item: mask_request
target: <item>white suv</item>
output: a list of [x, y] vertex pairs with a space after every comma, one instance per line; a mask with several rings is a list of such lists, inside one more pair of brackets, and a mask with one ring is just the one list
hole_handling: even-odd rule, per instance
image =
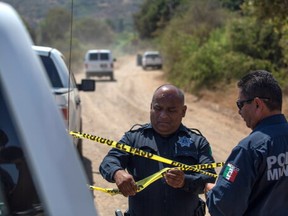
[[103, 49], [101, 50], [88, 50], [85, 55], [84, 61], [85, 65], [85, 68], [86, 78], [88, 78], [92, 76], [96, 76], [100, 77], [105, 76], [109, 76], [110, 80], [114, 80], [114, 61], [116, 61], [116, 59], [112, 57], [112, 52], [109, 50]]
[[[74, 77], [73, 73], [69, 73], [68, 69], [65, 63], [63, 54], [55, 48], [39, 46], [32, 46], [33, 49], [40, 58], [48, 77], [51, 84], [51, 89], [54, 95], [57, 104], [63, 115], [66, 127], [68, 131], [82, 131], [81, 105], [81, 101], [78, 89], [79, 90], [88, 91], [95, 91], [95, 80], [82, 80], [81, 84], [77, 85]], [[82, 157], [82, 139], [73, 138], [73, 141], [79, 153], [79, 156]]]

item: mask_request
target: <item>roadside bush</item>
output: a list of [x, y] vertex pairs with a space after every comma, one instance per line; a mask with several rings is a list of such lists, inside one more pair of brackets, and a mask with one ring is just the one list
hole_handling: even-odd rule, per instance
[[[166, 46], [162, 46], [165, 54], [165, 70], [167, 73], [168, 80], [172, 82], [186, 90], [199, 90], [202, 88], [213, 89], [221, 83], [228, 84], [240, 78], [249, 71], [257, 69], [264, 69], [272, 72], [275, 71], [274, 65], [269, 61], [265, 59], [256, 59], [242, 52], [233, 51], [231, 41], [230, 32], [230, 28], [218, 28], [211, 32], [207, 41], [201, 46], [198, 38], [184, 33], [178, 32], [172, 27], [163, 34], [163, 42]], [[173, 34], [173, 42], [171, 39]]]
[[[287, 64], [288, 48], [287, 43], [288, 35], [288, 31], [285, 31], [285, 25], [283, 28], [283, 32], [279, 31], [273, 22], [265, 20], [265, 21], [258, 20], [254, 17], [244, 17], [239, 20], [234, 20], [229, 27], [230, 34], [231, 48], [232, 52], [236, 52], [241, 56], [245, 56], [245, 58], [249, 60], [245, 62], [239, 66], [244, 68], [242, 71], [246, 71], [259, 69], [263, 69], [272, 72], [275, 77], [283, 88], [287, 90], [288, 82], [288, 71]], [[239, 78], [238, 74], [234, 74], [234, 78]], [[228, 60], [226, 65], [230, 64]]]
[[267, 22], [257, 20], [253, 17], [244, 17], [238, 20], [234, 20], [229, 27], [230, 28], [231, 46], [233, 51], [240, 52], [253, 58], [256, 59], [268, 60], [277, 67], [280, 68], [283, 63], [283, 56], [282, 49], [280, 45], [280, 41], [282, 36], [280, 32], [276, 30], [276, 28], [272, 22], [265, 21]]
[[198, 47], [198, 42], [197, 38], [196, 38], [191, 35], [176, 31], [172, 28], [168, 29], [162, 37], [162, 42], [161, 51], [163, 54], [165, 71], [167, 74], [167, 79], [171, 81], [177, 85], [181, 87], [185, 87], [189, 82], [187, 79], [187, 59], [197, 51]]
[[[182, 14], [172, 20], [163, 32], [161, 36], [161, 50], [164, 56], [164, 66], [168, 79], [172, 82], [185, 89], [190, 89], [194, 86], [198, 87], [204, 84], [210, 85], [214, 82], [221, 79], [221, 62], [217, 60], [218, 56], [222, 54], [224, 48], [222, 43], [225, 35], [221, 32], [228, 14], [222, 9], [216, 1], [210, 0], [204, 1], [195, 1], [191, 2], [190, 7], [185, 14]], [[214, 34], [215, 39], [209, 39]]]
[[190, 86], [185, 86], [185, 89], [189, 88], [195, 90], [203, 87], [210, 88], [214, 88], [216, 84], [225, 78], [224, 76], [222, 56], [226, 53], [226, 46], [225, 41], [223, 37], [223, 30], [217, 30], [212, 33], [213, 36], [202, 46], [197, 49], [197, 50], [186, 57], [184, 65], [185, 76], [185, 80], [189, 80], [188, 85]]
[[256, 59], [242, 52], [238, 52], [231, 49], [231, 41], [229, 29], [225, 28], [222, 29], [218, 29], [212, 32], [208, 41], [196, 52], [192, 58], [188, 60], [189, 62], [191, 73], [190, 79], [195, 81], [195, 87], [199, 88], [203, 87], [212, 89], [220, 83], [229, 83], [238, 79], [251, 70], [262, 69], [274, 72], [276, 67], [269, 60], [265, 59]]
[[264, 60], [256, 60], [242, 53], [230, 51], [222, 56], [222, 61], [224, 62], [223, 67], [223, 77], [225, 77], [225, 81], [228, 83], [232, 81], [240, 79], [243, 76], [248, 72], [252, 70], [260, 69], [272, 71], [273, 67], [273, 66], [270, 61]]

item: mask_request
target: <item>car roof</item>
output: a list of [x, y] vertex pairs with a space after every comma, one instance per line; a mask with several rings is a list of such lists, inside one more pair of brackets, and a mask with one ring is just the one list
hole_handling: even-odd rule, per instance
[[38, 53], [40, 55], [45, 56], [49, 56], [51, 52], [55, 52], [59, 53], [60, 56], [63, 56], [60, 51], [54, 48], [45, 46], [40, 46], [32, 45], [32, 49]]
[[158, 54], [159, 56], [160, 52], [158, 51], [147, 51], [143, 54], [145, 55], [154, 54]]
[[44, 51], [48, 52], [52, 50], [54, 48], [43, 46], [32, 45], [32, 48], [35, 50], [40, 51]]
[[[86, 185], [88, 181], [78, 156], [71, 139], [68, 135], [60, 112], [57, 107], [49, 87], [49, 82], [43, 71], [39, 73], [43, 68], [38, 57], [31, 47], [33, 43], [24, 25], [16, 11], [8, 4], [0, 2], [0, 30], [1, 34], [0, 41], [1, 45], [0, 54], [0, 90], [12, 118], [14, 127], [18, 137], [20, 138], [24, 153], [27, 157], [27, 161], [45, 210], [50, 216], [63, 215], [75, 216], [82, 215], [93, 216], [97, 215], [92, 196]], [[0, 126], [5, 127], [5, 122], [0, 122]]]
[[92, 50], [88, 50], [87, 53], [111, 53], [111, 51], [106, 49], [102, 49], [96, 50], [98, 49], [94, 49]]

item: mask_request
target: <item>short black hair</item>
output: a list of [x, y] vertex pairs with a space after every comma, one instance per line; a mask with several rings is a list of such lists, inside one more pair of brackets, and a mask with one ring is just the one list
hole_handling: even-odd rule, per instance
[[263, 100], [264, 102], [270, 110], [282, 110], [282, 92], [281, 88], [276, 80], [270, 72], [263, 70], [255, 70], [257, 71], [252, 71], [250, 72], [241, 79], [237, 84], [238, 88], [240, 88], [243, 95], [244, 96], [248, 99], [249, 98], [253, 98], [257, 97], [262, 98], [266, 98], [269, 100]]

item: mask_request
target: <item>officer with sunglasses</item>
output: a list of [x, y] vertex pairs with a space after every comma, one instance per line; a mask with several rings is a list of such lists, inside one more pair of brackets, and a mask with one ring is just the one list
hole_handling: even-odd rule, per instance
[[247, 127], [252, 129], [252, 132], [237, 145], [232, 151], [220, 173], [218, 178], [216, 184], [206, 183], [206, 191], [207, 205], [211, 216], [230, 215], [254, 215], [269, 216], [274, 215], [278, 216], [287, 215], [288, 209], [287, 201], [288, 197], [287, 189], [288, 187], [288, 126], [286, 118], [282, 113], [282, 91], [277, 82], [270, 72], [259, 70], [250, 73], [245, 76], [238, 82], [239, 94], [237, 102], [239, 113], [246, 123]]

